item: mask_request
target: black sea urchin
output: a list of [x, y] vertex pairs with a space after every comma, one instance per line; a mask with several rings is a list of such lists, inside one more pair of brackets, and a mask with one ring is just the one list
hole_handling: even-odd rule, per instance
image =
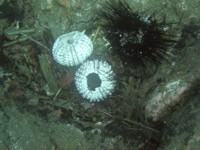
[[102, 10], [100, 15], [103, 23], [103, 29], [105, 30], [106, 38], [110, 43], [114, 52], [117, 52], [124, 63], [130, 63], [134, 65], [134, 67], [143, 66], [141, 67], [146, 67], [148, 63], [154, 64], [156, 65], [160, 64], [162, 60], [167, 60], [170, 53], [167, 49], [174, 44], [175, 40], [173, 40], [171, 35], [164, 30], [164, 26], [166, 25], [164, 21], [158, 21], [151, 16], [144, 17], [146, 16], [141, 15], [137, 12], [134, 12], [132, 8], [128, 4], [125, 0], [115, 0], [111, 1], [106, 2], [103, 10]]

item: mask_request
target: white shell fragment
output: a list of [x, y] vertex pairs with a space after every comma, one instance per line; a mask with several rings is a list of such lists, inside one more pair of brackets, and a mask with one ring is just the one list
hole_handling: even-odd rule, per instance
[[[98, 102], [104, 99], [108, 96], [112, 94], [113, 91], [116, 84], [116, 82], [114, 79], [114, 73], [112, 70], [111, 66], [106, 62], [104, 61], [95, 60], [91, 61], [87, 61], [80, 66], [75, 75], [75, 83], [76, 87], [83, 98], [87, 99], [91, 102]], [[88, 76], [95, 74], [98, 78], [96, 80], [100, 80], [100, 84], [99, 84], [93, 89], [92, 90], [89, 86], [89, 84], [94, 84], [89, 82], [96, 82], [95, 80], [95, 79], [89, 81]]]
[[73, 32], [67, 33], [62, 35], [57, 38], [53, 46], [52, 52], [54, 60], [58, 63], [62, 65], [69, 66], [75, 66], [80, 64], [88, 58], [91, 54], [93, 50], [93, 45], [91, 40], [88, 36], [83, 33], [85, 32], [74, 31]]

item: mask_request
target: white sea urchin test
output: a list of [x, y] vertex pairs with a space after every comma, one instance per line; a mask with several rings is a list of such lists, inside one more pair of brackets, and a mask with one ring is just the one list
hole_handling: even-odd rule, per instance
[[91, 54], [93, 50], [93, 45], [91, 40], [88, 36], [83, 33], [85, 32], [74, 31], [73, 32], [67, 33], [62, 35], [57, 38], [53, 46], [52, 52], [54, 60], [58, 63], [62, 65], [69, 66], [75, 66], [80, 64], [88, 58]]
[[84, 98], [88, 99], [91, 102], [96, 102], [100, 101], [104, 99], [108, 96], [111, 95], [114, 89], [116, 82], [114, 79], [114, 73], [112, 70], [111, 66], [106, 62], [104, 61], [94, 60], [92, 61], [87, 61], [80, 66], [75, 75], [75, 84], [79, 92], [83, 97]]

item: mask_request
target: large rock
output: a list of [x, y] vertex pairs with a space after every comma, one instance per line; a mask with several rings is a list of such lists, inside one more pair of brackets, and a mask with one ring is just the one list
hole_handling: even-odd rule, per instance
[[200, 102], [199, 104], [200, 93], [199, 86], [200, 82], [195, 86], [197, 87], [193, 87], [185, 97], [185, 98], [189, 101], [177, 111], [170, 117], [166, 120], [166, 125], [163, 131], [163, 137], [161, 141], [161, 145], [159, 150], [199, 150], [200, 148]]
[[1, 133], [0, 138], [0, 149], [3, 150], [9, 149], [16, 150], [51, 150], [55, 149], [60, 150], [70, 150], [81, 149], [84, 143], [84, 136], [82, 132], [77, 128], [73, 126], [62, 123], [56, 122], [58, 123], [48, 122], [40, 118], [25, 111], [23, 112], [18, 111], [15, 106], [10, 106], [0, 111], [0, 121], [1, 119], [0, 128]]

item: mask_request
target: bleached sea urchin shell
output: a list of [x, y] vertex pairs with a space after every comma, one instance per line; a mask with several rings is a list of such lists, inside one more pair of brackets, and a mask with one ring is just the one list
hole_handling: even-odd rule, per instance
[[73, 32], [67, 33], [62, 35], [57, 38], [53, 46], [52, 52], [54, 60], [58, 63], [62, 65], [69, 66], [75, 66], [80, 64], [88, 58], [91, 54], [93, 50], [93, 45], [91, 40], [88, 36], [83, 33], [85, 32], [74, 31]]
[[75, 75], [75, 83], [76, 87], [83, 98], [87, 99], [91, 102], [98, 102], [104, 99], [108, 96], [112, 94], [113, 91], [116, 84], [116, 82], [114, 79], [114, 73], [112, 70], [111, 66], [106, 62], [104, 61], [95, 60], [91, 61], [87, 61], [80, 66]]

